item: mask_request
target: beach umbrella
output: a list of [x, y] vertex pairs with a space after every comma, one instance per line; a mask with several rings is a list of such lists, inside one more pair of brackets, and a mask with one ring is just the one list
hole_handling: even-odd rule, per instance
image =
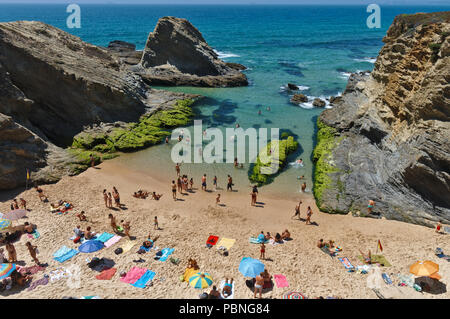
[[189, 278], [189, 282], [190, 286], [195, 287], [193, 288], [201, 289], [209, 287], [212, 284], [213, 280], [209, 274], [207, 273], [202, 273], [200, 272], [193, 275]]
[[288, 293], [283, 296], [283, 299], [306, 299], [306, 298], [303, 294], [299, 292], [292, 291]]
[[27, 211], [23, 209], [16, 209], [4, 214], [4, 218], [8, 219], [12, 221], [20, 219], [26, 217], [27, 213]]
[[11, 221], [7, 219], [0, 219], [0, 230], [6, 229], [7, 228], [11, 225]]
[[0, 280], [6, 278], [11, 275], [11, 274], [15, 269], [16, 271], [16, 264], [10, 263], [2, 263], [4, 264], [0, 264]]
[[104, 246], [104, 245], [101, 241], [97, 240], [89, 240], [80, 245], [80, 246], [78, 250], [81, 252], [85, 253], [89, 253], [97, 251], [103, 248]]
[[431, 261], [426, 260], [428, 261], [418, 261], [412, 265], [410, 267], [410, 273], [411, 273], [417, 276], [425, 276], [429, 277], [439, 271], [439, 265]]
[[248, 257], [244, 257], [241, 261], [239, 266], [239, 270], [245, 277], [249, 277], [254, 278], [264, 271], [264, 264], [260, 261], [256, 259]]

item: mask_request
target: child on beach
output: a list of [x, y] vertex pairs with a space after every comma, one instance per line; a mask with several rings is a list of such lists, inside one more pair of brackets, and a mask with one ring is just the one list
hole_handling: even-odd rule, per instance
[[306, 224], [307, 225], [311, 224], [311, 221], [310, 220], [312, 215], [312, 211], [310, 206], [308, 206], [307, 213]]
[[36, 255], [37, 255], [38, 252], [37, 247], [38, 246], [34, 246], [30, 243], [32, 242], [27, 242], [26, 245], [27, 249], [28, 248], [30, 255], [36, 264], [37, 265], [41, 264], [40, 263]]
[[154, 229], [157, 230], [159, 229], [159, 225], [158, 221], [157, 216], [155, 216], [154, 221]]
[[264, 243], [261, 243], [260, 250], [260, 259], [266, 260], [265, 259], [265, 247]]
[[81, 211], [80, 213], [75, 216], [78, 217], [80, 221], [87, 221], [87, 218], [84, 211]]
[[177, 186], [174, 180], [172, 182], [171, 188], [172, 186], [172, 192], [173, 198], [176, 202], [177, 199], [176, 194], [177, 190]]
[[109, 191], [108, 194], [108, 206], [106, 207], [111, 208], [112, 208], [112, 195]]
[[7, 242], [5, 247], [8, 253], [8, 259], [10, 263], [18, 262], [17, 261], [17, 255], [16, 250], [13, 244], [9, 242]]
[[220, 202], [220, 194], [218, 194], [216, 198], [216, 204], [217, 206]]

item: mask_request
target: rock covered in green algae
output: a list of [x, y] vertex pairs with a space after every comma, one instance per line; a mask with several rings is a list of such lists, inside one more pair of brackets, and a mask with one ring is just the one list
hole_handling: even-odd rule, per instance
[[[249, 178], [251, 182], [257, 183], [259, 186], [268, 184], [272, 182], [274, 178], [286, 164], [286, 162], [288, 155], [294, 152], [298, 147], [298, 142], [294, 140], [294, 136], [288, 136], [282, 135], [282, 139], [278, 140], [273, 140], [267, 144], [265, 148], [261, 151], [257, 158], [256, 162], [250, 169], [250, 174]], [[275, 158], [270, 150], [276, 149], [278, 147], [279, 150], [278, 158]], [[266, 164], [260, 158], [266, 154], [269, 158]], [[278, 170], [272, 169], [272, 163], [276, 165], [275, 161], [279, 162], [278, 163]]]

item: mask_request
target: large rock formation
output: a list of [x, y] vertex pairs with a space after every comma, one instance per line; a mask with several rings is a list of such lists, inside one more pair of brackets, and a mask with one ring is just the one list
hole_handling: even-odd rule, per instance
[[228, 64], [219, 59], [217, 53], [208, 45], [199, 31], [188, 20], [172, 17], [164, 17], [159, 20], [154, 30], [149, 36], [142, 57], [140, 69], [134, 69], [139, 72], [145, 80], [152, 84], [167, 85], [184, 85], [213, 87], [226, 86], [242, 86], [248, 84], [246, 76], [239, 71], [240, 68], [235, 65]]
[[360, 211], [363, 215], [367, 213], [367, 203], [371, 199], [376, 202], [373, 212], [387, 218], [425, 225], [433, 225], [439, 220], [450, 224], [450, 55], [449, 35], [450, 31], [450, 12], [426, 14], [404, 15], [396, 17], [383, 40], [385, 44], [381, 51], [371, 74], [358, 74], [351, 77], [344, 94], [336, 103], [334, 108], [323, 112], [319, 119], [318, 143], [314, 152], [316, 167], [314, 192], [320, 209], [327, 212], [347, 213]]
[[117, 58], [105, 49], [86, 43], [78, 38], [49, 25], [39, 22], [19, 21], [21, 22], [0, 23], [0, 108], [1, 122], [0, 189], [9, 189], [24, 184], [25, 167], [32, 171], [33, 181], [46, 182], [54, 181], [67, 173], [74, 158], [61, 148], [70, 145], [74, 136], [91, 124], [112, 123], [117, 121], [137, 122], [142, 115], [158, 110], [173, 107], [179, 100], [194, 96], [152, 89], [142, 81], [140, 76], [132, 73]]

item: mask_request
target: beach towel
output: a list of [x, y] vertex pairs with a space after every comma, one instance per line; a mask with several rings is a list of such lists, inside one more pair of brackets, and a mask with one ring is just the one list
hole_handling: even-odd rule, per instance
[[221, 292], [221, 294], [220, 294], [222, 299], [234, 299], [235, 291], [235, 285], [233, 282], [231, 289], [231, 295], [230, 295], [227, 297], [223, 295], [223, 289], [225, 286], [225, 280], [222, 280], [220, 283], [219, 288]]
[[30, 291], [33, 290], [37, 287], [42, 285], [43, 286], [47, 285], [49, 281], [49, 278], [45, 276], [44, 277], [38, 280], [34, 281], [32, 281], [28, 289], [26, 290]]
[[339, 258], [339, 260], [344, 266], [347, 270], [355, 269], [356, 268], [352, 265], [347, 257], [342, 257], [344, 258]]
[[64, 246], [58, 250], [53, 256], [54, 257], [53, 259], [61, 263], [62, 263], [70, 259], [79, 253], [77, 250], [68, 248], [69, 247]]
[[96, 240], [98, 240], [104, 243], [106, 242], [115, 236], [115, 235], [105, 232], [102, 233], [102, 234], [98, 236]]
[[392, 283], [392, 281], [388, 274], [384, 273], [383, 272], [382, 277], [386, 284], [391, 285]]
[[228, 250], [233, 246], [236, 240], [234, 239], [225, 238], [221, 238], [217, 245], [215, 246], [219, 247], [217, 248], [224, 247]]
[[281, 240], [281, 242], [277, 242], [273, 239], [271, 239], [270, 238], [269, 243], [274, 246], [276, 245], [283, 244], [284, 242], [284, 240]]
[[290, 287], [285, 276], [280, 274], [275, 274], [274, 277], [275, 282], [278, 288]]
[[168, 256], [169, 256], [174, 252], [174, 248], [165, 248], [161, 250], [162, 254], [160, 258], [159, 257], [159, 261], [163, 261], [163, 262], [167, 260]]
[[[249, 240], [250, 243], [255, 244], [261, 244], [261, 243], [258, 239], [254, 237], [250, 237]], [[270, 240], [265, 240], [264, 242], [265, 244], [270, 242], [268, 241]]]
[[216, 245], [217, 242], [219, 238], [220, 237], [216, 236], [210, 235], [212, 236], [209, 236], [208, 240], [207, 238], [206, 244], [212, 245], [212, 246]]
[[147, 269], [145, 268], [133, 267], [124, 277], [120, 278], [120, 282], [121, 281], [124, 283], [133, 284], [135, 283], [146, 273]]
[[[371, 259], [372, 264], [377, 264], [384, 265], [381, 267], [391, 267], [391, 265], [387, 259], [382, 255], [373, 255], [372, 254]], [[365, 262], [365, 260], [362, 255], [357, 257], [362, 261]]]
[[128, 240], [125, 241], [120, 248], [122, 248], [124, 254], [125, 253], [129, 251], [134, 247], [136, 243], [128, 239]]
[[114, 235], [114, 236], [110, 238], [110, 239], [105, 242], [104, 243], [105, 247], [108, 248], [115, 244], [119, 241], [120, 241], [122, 237], [117, 235]]
[[150, 270], [147, 270], [132, 286], [139, 288], [145, 288], [148, 281], [153, 279], [156, 273]]
[[398, 278], [401, 284], [406, 285], [410, 287], [413, 287], [415, 282], [414, 277], [412, 274], [408, 275], [398, 274]]
[[37, 265], [33, 265], [35, 266], [25, 267], [20, 267], [22, 268], [18, 269], [18, 272], [24, 275], [26, 274], [31, 275], [33, 275], [40, 271], [45, 271], [46, 267], [44, 267]]
[[116, 268], [111, 268], [103, 270], [100, 274], [95, 276], [96, 279], [101, 280], [109, 280], [113, 277], [117, 270]]
[[35, 230], [30, 234], [28, 234], [28, 238], [33, 239], [38, 239], [40, 237], [40, 233], [36, 230]]
[[53, 282], [57, 281], [64, 278], [69, 278], [72, 274], [67, 270], [63, 267], [60, 267], [54, 270], [49, 273], [50, 281]]

